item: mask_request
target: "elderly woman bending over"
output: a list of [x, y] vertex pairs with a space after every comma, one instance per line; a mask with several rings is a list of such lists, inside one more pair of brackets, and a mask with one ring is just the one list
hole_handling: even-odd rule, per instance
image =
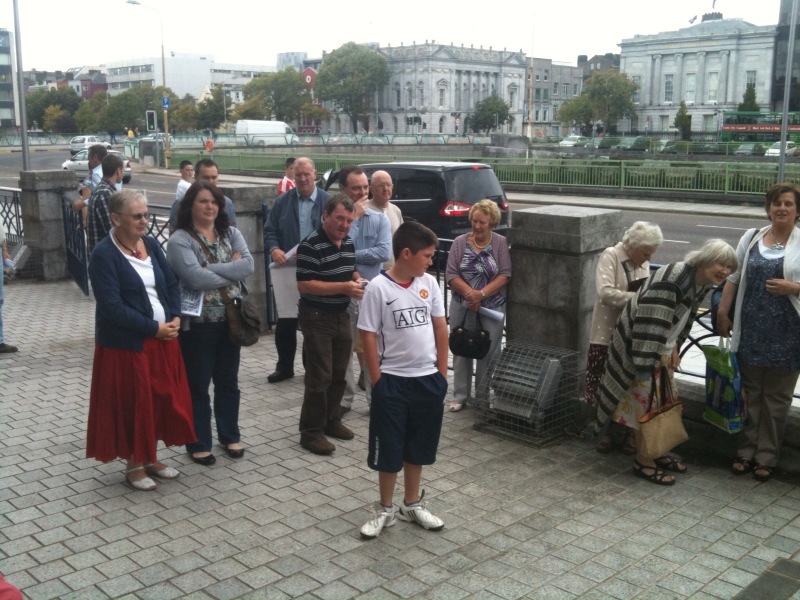
[[674, 388], [673, 374], [680, 362], [679, 349], [689, 334], [696, 311], [711, 286], [721, 284], [737, 266], [736, 253], [724, 240], [713, 239], [706, 242], [701, 249], [687, 254], [685, 261], [666, 265], [655, 272], [625, 306], [614, 331], [610, 346], [606, 368], [600, 384], [597, 418], [601, 429], [611, 419], [635, 430], [637, 452], [633, 467], [636, 475], [659, 485], [671, 485], [675, 483], [674, 476], [667, 474], [664, 469], [680, 473], [687, 471], [685, 462], [670, 454], [659, 457], [645, 456], [642, 452], [639, 418], [649, 409], [651, 382], [654, 376], [659, 379], [662, 366], [667, 368], [669, 383]]
[[[616, 323], [623, 308], [649, 275], [649, 260], [664, 240], [659, 225], [637, 220], [624, 234], [622, 241], [604, 251], [599, 260], [596, 271], [596, 296], [591, 324], [584, 399], [589, 406], [596, 406], [598, 387], [605, 368], [608, 350]], [[605, 433], [596, 447], [598, 452], [607, 453], [612, 450], [613, 440], [611, 433]], [[633, 455], [636, 451], [633, 430], [628, 428], [622, 452]]]

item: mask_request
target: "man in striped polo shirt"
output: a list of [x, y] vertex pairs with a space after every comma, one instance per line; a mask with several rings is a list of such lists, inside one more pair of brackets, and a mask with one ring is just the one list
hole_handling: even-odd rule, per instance
[[299, 321], [304, 340], [303, 352], [305, 361], [305, 389], [299, 425], [301, 446], [314, 454], [329, 455], [336, 449], [325, 435], [343, 440], [353, 440], [354, 433], [343, 425], [339, 413], [352, 346], [352, 336], [348, 308], [351, 298], [361, 300], [366, 282], [355, 269], [355, 249], [349, 233], [354, 217], [354, 203], [342, 194], [330, 198], [324, 208], [322, 226], [300, 243], [297, 253], [297, 281], [300, 294]]

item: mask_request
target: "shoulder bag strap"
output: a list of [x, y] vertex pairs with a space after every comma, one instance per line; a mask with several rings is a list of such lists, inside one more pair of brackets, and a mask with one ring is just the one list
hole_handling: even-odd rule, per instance
[[[210, 262], [215, 263], [219, 262], [210, 251], [205, 243], [200, 238], [194, 230], [185, 230], [197, 241], [206, 256]], [[232, 301], [225, 286], [218, 288], [222, 300], [224, 304], [228, 304]]]

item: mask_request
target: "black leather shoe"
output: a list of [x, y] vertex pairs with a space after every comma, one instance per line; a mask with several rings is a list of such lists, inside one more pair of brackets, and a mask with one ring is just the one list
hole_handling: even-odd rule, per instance
[[233, 449], [226, 447], [225, 446], [225, 450], [228, 456], [233, 459], [238, 459], [243, 457], [245, 452], [245, 448]]
[[190, 456], [193, 462], [201, 465], [208, 466], [215, 464], [216, 460], [215, 456], [212, 453], [207, 456], [201, 457], [197, 457], [190, 453]]
[[268, 375], [267, 380], [270, 383], [275, 383], [294, 377], [294, 373], [286, 373], [276, 370], [272, 374]]

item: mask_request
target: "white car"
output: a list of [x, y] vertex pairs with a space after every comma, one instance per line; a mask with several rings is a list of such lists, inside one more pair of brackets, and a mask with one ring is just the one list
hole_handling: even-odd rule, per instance
[[113, 147], [111, 144], [100, 139], [96, 136], [90, 135], [83, 135], [74, 137], [70, 141], [70, 150], [73, 155], [85, 149], [87, 149], [93, 145], [102, 145], [109, 150]]
[[565, 138], [559, 142], [559, 146], [564, 147], [584, 147], [591, 140], [587, 137], [575, 135], [573, 135]]
[[[73, 172], [76, 176], [78, 180], [84, 180], [88, 175], [88, 149], [77, 153], [71, 158], [62, 163], [62, 169]], [[131, 164], [129, 158], [120, 152], [111, 150], [109, 153], [117, 154], [123, 161], [125, 171], [123, 183], [127, 184], [131, 181], [132, 173]]]
[[[781, 142], [779, 141], [772, 144], [766, 151], [765, 156], [770, 157], [777, 157], [781, 155]], [[787, 141], [785, 147], [784, 154], [788, 156], [795, 156], [798, 151], [797, 144], [792, 141]]]

